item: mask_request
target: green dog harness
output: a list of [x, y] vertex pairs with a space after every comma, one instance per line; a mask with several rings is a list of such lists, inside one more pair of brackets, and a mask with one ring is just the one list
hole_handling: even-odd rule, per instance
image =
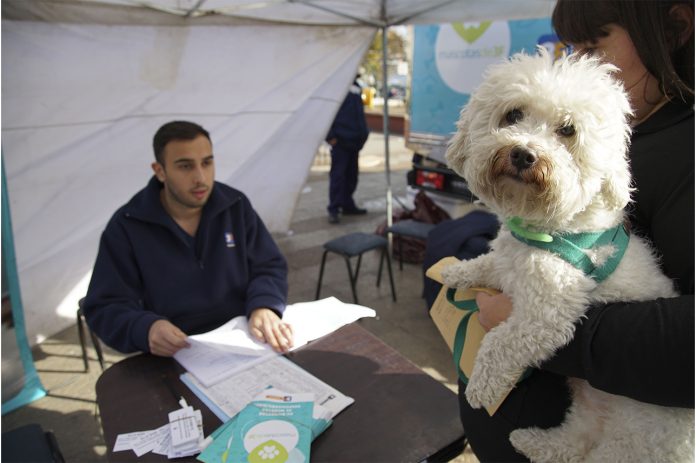
[[[623, 224], [601, 232], [588, 232], [584, 233], [551, 235], [529, 231], [521, 226], [521, 218], [513, 217], [506, 222], [513, 236], [520, 241], [532, 246], [552, 252], [583, 272], [598, 283], [606, 279], [616, 268], [623, 257], [629, 241], [629, 235]], [[613, 245], [616, 251], [600, 266], [595, 266], [587, 255], [585, 251], [597, 247]]]
[[[602, 232], [588, 232], [584, 233], [552, 235], [530, 231], [521, 225], [522, 221], [518, 216], [505, 221], [513, 236], [520, 241], [532, 246], [552, 252], [583, 272], [598, 283], [606, 279], [616, 268], [623, 257], [629, 241], [629, 234], [622, 224]], [[459, 378], [464, 384], [468, 384], [468, 376], [461, 370], [460, 363], [464, 348], [469, 320], [473, 314], [479, 311], [475, 299], [455, 300], [456, 288], [448, 288], [446, 295], [448, 302], [458, 309], [467, 311], [457, 328], [453, 345], [453, 357]], [[596, 266], [587, 255], [585, 250], [612, 244], [616, 250], [601, 266]], [[521, 381], [530, 375], [533, 369], [528, 367], [517, 382]]]

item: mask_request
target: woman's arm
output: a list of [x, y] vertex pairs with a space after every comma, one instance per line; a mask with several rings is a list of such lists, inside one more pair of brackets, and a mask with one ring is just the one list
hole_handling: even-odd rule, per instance
[[586, 379], [594, 388], [642, 401], [667, 406], [694, 407], [694, 295], [632, 303], [620, 303], [589, 308], [587, 317], [576, 324], [576, 333], [574, 339], [540, 367], [545, 370], [561, 375]]

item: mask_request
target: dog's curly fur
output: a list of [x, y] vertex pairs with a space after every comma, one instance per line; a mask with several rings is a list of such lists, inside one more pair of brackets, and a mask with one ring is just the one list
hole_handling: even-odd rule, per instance
[[[555, 61], [541, 47], [536, 56], [520, 54], [488, 70], [486, 78], [463, 110], [447, 154], [448, 164], [468, 181], [470, 189], [503, 220], [519, 216], [527, 228], [552, 235], [607, 230], [622, 223], [632, 189], [627, 154], [631, 108], [622, 85], [612, 77], [617, 68], [591, 57], [571, 55]], [[500, 289], [513, 299], [513, 311], [508, 319], [490, 331], [483, 339], [466, 392], [467, 401], [475, 408], [492, 405], [508, 391], [528, 366], [537, 366], [573, 338], [575, 324], [590, 304], [676, 296], [671, 281], [662, 274], [648, 242], [633, 235], [618, 268], [600, 284], [554, 254], [519, 242], [504, 225], [487, 255], [451, 266], [442, 273], [446, 284], [452, 287], [488, 286]], [[562, 426], [547, 431], [536, 428], [514, 430], [509, 438], [514, 446], [535, 462], [580, 462], [693, 461], [694, 410], [654, 406], [594, 389], [585, 381], [570, 379], [573, 403]], [[591, 260], [599, 266], [614, 253], [613, 245], [587, 251]]]

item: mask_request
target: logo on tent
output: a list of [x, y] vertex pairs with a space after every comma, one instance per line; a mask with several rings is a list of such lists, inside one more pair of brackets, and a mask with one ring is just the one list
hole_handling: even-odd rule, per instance
[[481, 83], [483, 74], [486, 67], [507, 57], [510, 51], [511, 39], [510, 29], [507, 21], [487, 21], [479, 23], [457, 23], [440, 25], [435, 44], [435, 60], [437, 70], [443, 82], [453, 91], [463, 94], [468, 94]]
[[491, 24], [491, 21], [484, 21], [475, 26], [476, 25], [469, 25], [462, 23], [452, 23], [452, 26], [455, 31], [460, 36], [467, 42], [470, 44], [472, 44], [481, 37]]

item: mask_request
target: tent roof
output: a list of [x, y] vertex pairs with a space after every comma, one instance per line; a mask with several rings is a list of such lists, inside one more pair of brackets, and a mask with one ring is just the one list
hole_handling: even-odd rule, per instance
[[460, 0], [259, 0], [4, 0], [2, 18], [70, 22], [127, 22], [131, 24], [174, 24], [178, 23], [231, 24], [240, 22], [266, 22], [309, 25], [360, 26], [381, 27], [404, 24], [447, 23], [454, 21], [463, 22], [496, 19], [518, 19], [544, 17], [551, 13], [555, 0]]

